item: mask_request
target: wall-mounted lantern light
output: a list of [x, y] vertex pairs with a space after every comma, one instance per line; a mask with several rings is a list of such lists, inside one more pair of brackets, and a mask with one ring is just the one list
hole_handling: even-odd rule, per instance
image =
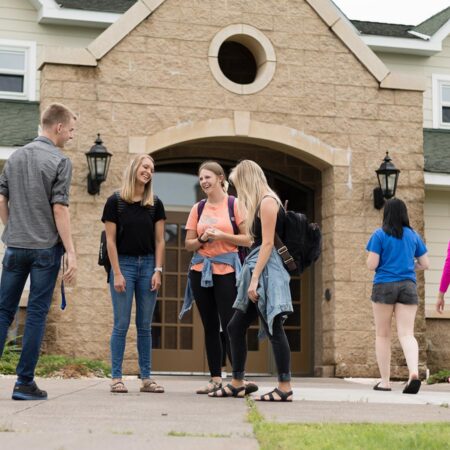
[[386, 156], [380, 166], [376, 171], [379, 187], [375, 188], [373, 192], [374, 198], [374, 207], [377, 209], [381, 209], [384, 205], [385, 200], [389, 199], [395, 196], [399, 174], [400, 170], [396, 168], [391, 159], [388, 152], [386, 152]]
[[107, 175], [112, 154], [107, 151], [106, 147], [102, 146], [103, 142], [98, 134], [95, 143], [88, 152], [85, 153], [87, 159], [89, 171], [87, 179], [87, 187], [88, 193], [92, 195], [99, 194], [100, 190], [100, 184], [106, 180]]

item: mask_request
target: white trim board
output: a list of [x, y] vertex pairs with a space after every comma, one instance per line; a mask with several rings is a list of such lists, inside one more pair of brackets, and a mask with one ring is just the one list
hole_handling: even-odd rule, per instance
[[424, 172], [424, 180], [426, 189], [435, 189], [450, 190], [450, 174], [444, 173]]
[[14, 152], [18, 147], [1, 147], [0, 145], [0, 160], [7, 160]]
[[105, 29], [118, 20], [123, 15], [118, 13], [114, 13], [90, 11], [66, 8], [61, 8], [55, 0], [30, 0], [31, 4], [38, 10], [38, 23], [43, 24], [57, 24], [79, 26]]
[[422, 39], [413, 39], [394, 37], [371, 35], [364, 35], [359, 32], [362, 39], [372, 50], [379, 52], [384, 52], [408, 54], [425, 55], [430, 56], [442, 51], [444, 39], [450, 34], [450, 20], [445, 24], [431, 37], [417, 33], [411, 32]]

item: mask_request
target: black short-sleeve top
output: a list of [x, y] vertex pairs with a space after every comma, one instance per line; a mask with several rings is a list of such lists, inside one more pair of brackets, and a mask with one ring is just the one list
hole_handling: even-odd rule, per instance
[[141, 202], [127, 203], [123, 201], [119, 211], [119, 201], [117, 195], [113, 194], [108, 198], [104, 207], [102, 218], [102, 222], [114, 222], [117, 226], [117, 249], [119, 255], [142, 256], [155, 253], [155, 223], [166, 218], [164, 206], [161, 200], [155, 196], [154, 205], [147, 207], [141, 205]]

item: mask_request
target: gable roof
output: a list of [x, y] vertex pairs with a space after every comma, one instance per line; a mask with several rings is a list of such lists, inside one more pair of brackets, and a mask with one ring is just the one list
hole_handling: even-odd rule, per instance
[[432, 36], [450, 20], [450, 7], [449, 7], [434, 15], [420, 24], [414, 27], [413, 31], [423, 34], [423, 35]]
[[429, 172], [444, 173], [450, 173], [450, 130], [424, 128], [423, 135], [424, 133], [424, 145], [425, 171]]
[[[343, 43], [378, 82], [381, 88], [425, 91], [425, 78], [398, 74], [391, 72], [372, 50], [365, 44], [351, 24], [331, 0], [305, 0], [330, 29]], [[55, 64], [63, 64], [89, 66], [96, 66], [98, 61], [112, 49], [136, 27], [156, 10], [165, 0], [137, 0], [117, 21], [110, 26], [86, 48], [72, 49], [64, 49], [60, 47], [48, 47], [42, 52], [39, 69], [46, 63]]]
[[92, 0], [88, 1], [84, 0], [56, 0], [57, 3], [63, 8], [83, 10], [90, 11], [96, 11], [118, 13], [122, 13], [126, 12], [129, 8], [135, 4], [137, 0]]
[[378, 22], [351, 20], [351, 22], [360, 33], [367, 35], [381, 36], [414, 39], [425, 39], [429, 38], [439, 31], [450, 19], [450, 7], [448, 7], [419, 24], [415, 26], [413, 25], [395, 24]]

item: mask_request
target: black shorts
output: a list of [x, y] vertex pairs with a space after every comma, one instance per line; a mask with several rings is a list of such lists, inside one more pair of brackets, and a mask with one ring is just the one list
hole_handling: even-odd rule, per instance
[[374, 284], [373, 286], [371, 299], [373, 302], [392, 305], [396, 303], [399, 303], [407, 305], [418, 305], [418, 299], [416, 283], [411, 280], [405, 280], [403, 281]]

